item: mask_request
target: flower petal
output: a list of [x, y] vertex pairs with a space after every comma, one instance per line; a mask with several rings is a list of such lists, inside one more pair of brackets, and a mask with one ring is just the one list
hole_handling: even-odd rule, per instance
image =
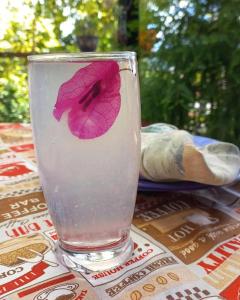
[[116, 61], [108, 60], [110, 61], [102, 61], [94, 62], [85, 67], [78, 70], [71, 79], [67, 81], [60, 86], [56, 103], [53, 112], [54, 117], [59, 121], [61, 118], [64, 112], [68, 111], [68, 125], [73, 135], [74, 135], [81, 139], [91, 139], [102, 135], [110, 129], [117, 117], [119, 112], [121, 103], [120, 90], [120, 82], [119, 67]]

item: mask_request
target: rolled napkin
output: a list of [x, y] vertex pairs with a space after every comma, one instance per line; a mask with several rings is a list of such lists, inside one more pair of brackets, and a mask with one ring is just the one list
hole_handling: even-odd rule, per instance
[[212, 143], [201, 146], [194, 144], [194, 136], [183, 130], [178, 130], [175, 126], [159, 123], [142, 128], [141, 139], [142, 137], [140, 176], [152, 181], [158, 182], [167, 181], [191, 181], [213, 185], [222, 185], [227, 184], [235, 180], [239, 173], [240, 169], [240, 152], [238, 147], [233, 144], [211, 140]]

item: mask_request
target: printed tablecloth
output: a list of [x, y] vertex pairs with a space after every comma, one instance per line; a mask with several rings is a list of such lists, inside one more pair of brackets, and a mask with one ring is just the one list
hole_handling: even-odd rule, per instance
[[134, 243], [134, 252], [131, 258], [123, 265], [106, 271], [87, 274], [79, 274], [68, 270], [57, 262], [53, 252], [54, 244], [57, 238], [56, 233], [48, 213], [46, 203], [39, 182], [33, 148], [31, 129], [29, 125], [11, 124], [0, 124], [0, 299], [9, 299], [60, 300], [69, 299], [82, 300], [109, 299], [118, 300], [123, 299], [138, 300], [143, 299], [168, 300], [219, 299], [236, 300], [240, 299], [240, 183], [236, 183], [231, 186], [194, 192], [168, 193], [139, 193], [137, 200], [131, 233]]

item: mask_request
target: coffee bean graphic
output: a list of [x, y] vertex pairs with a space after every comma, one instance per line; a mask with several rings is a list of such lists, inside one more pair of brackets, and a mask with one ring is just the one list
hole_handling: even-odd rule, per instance
[[138, 248], [138, 250], [137, 248], [138, 252], [142, 252], [142, 248]]
[[168, 283], [166, 282], [168, 282], [166, 278], [162, 276], [158, 276], [156, 279], [157, 283], [163, 285]]
[[145, 284], [143, 287], [143, 289], [147, 292], [153, 292], [155, 290], [155, 286], [151, 284]]
[[149, 247], [151, 245], [147, 243], [145, 244], [144, 245], [144, 246]]
[[142, 298], [142, 294], [137, 290], [136, 290], [132, 292], [130, 296], [131, 298], [131, 300], [140, 300]]
[[168, 273], [167, 272], [167, 276], [171, 279], [177, 281], [179, 281], [179, 276], [176, 274], [172, 272]]

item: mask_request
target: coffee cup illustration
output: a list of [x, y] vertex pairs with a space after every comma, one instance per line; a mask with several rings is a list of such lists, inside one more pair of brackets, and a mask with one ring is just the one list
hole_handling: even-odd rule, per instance
[[41, 261], [44, 261], [50, 265], [54, 266], [58, 265], [54, 262], [50, 262], [45, 259], [44, 256], [51, 248], [50, 243], [40, 234], [32, 234], [34, 235], [25, 236], [15, 239], [10, 240], [0, 243], [0, 265], [7, 266], [5, 267], [10, 267], [23, 264], [28, 262], [36, 264]]
[[34, 297], [34, 300], [70, 300], [74, 299], [77, 295], [75, 291], [79, 285], [75, 283], [70, 283], [72, 284], [65, 284], [59, 285], [49, 289], [43, 291], [39, 294]]

